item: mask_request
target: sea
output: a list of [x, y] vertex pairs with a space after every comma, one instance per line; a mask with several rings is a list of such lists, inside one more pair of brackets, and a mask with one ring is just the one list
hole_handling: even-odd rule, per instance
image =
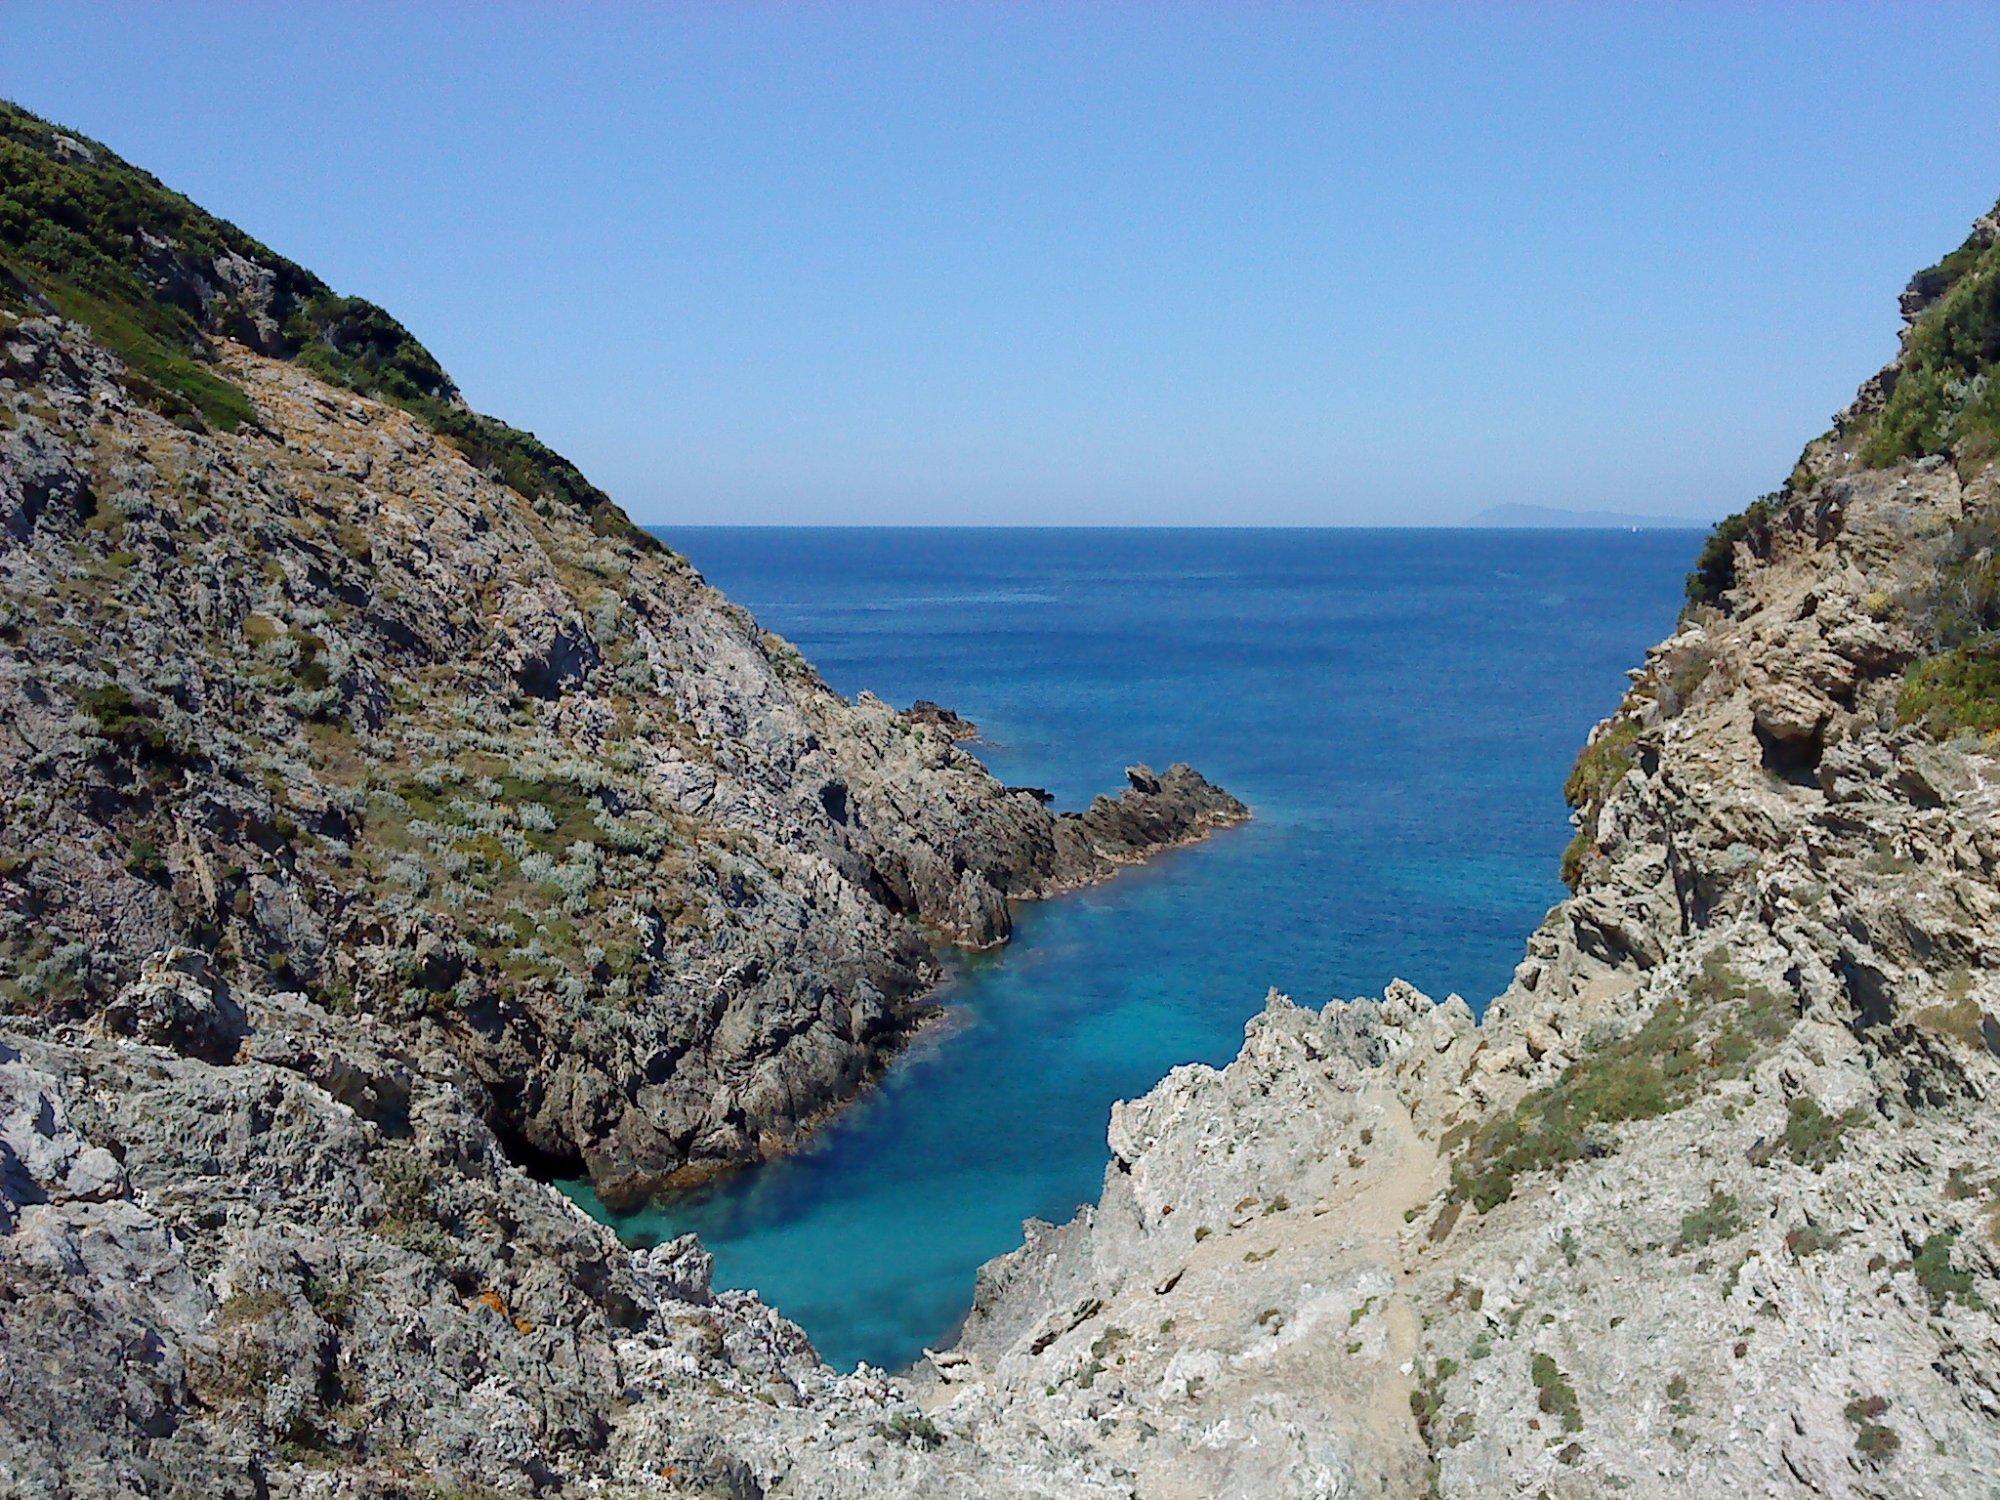
[[[1558, 858], [1572, 831], [1559, 789], [1592, 724], [1612, 710], [1646, 647], [1671, 630], [1700, 538], [1694, 531], [677, 528], [657, 532], [726, 593], [800, 648], [838, 692], [938, 701], [980, 725], [971, 749], [1005, 782], [1046, 787], [1065, 808], [1123, 786], [1126, 766], [1188, 761], [1252, 806], [1254, 820], [1082, 892], [1018, 908], [1015, 940], [998, 952], [955, 957], [940, 996], [947, 1014], [805, 1150], [610, 1222], [636, 1246], [694, 1230], [715, 1257], [717, 1286], [752, 1289], [803, 1326], [831, 1365], [901, 1368], [947, 1340], [971, 1303], [978, 1265], [1020, 1244], [1024, 1219], [1067, 1220], [1103, 1183], [1108, 1112], [1182, 1063], [1226, 1064], [1273, 987], [1303, 1004], [1375, 994], [1399, 976], [1437, 998], [1460, 993], [1478, 1010], [1506, 986], [1531, 931], [1560, 897]], [[587, 1187], [569, 1189], [602, 1216]]]

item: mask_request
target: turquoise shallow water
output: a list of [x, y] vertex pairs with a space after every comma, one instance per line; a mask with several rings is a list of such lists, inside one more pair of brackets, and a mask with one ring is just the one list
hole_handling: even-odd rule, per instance
[[1080, 894], [1023, 908], [1011, 947], [962, 962], [943, 995], [949, 1015], [806, 1152], [615, 1222], [637, 1244], [696, 1229], [716, 1256], [718, 1284], [754, 1288], [806, 1328], [830, 1363], [901, 1366], [944, 1339], [969, 1303], [977, 1264], [1018, 1244], [1024, 1216], [1063, 1220], [1099, 1190], [1110, 1102], [1142, 1092], [1180, 1061], [1226, 1062], [1271, 985], [1304, 1002], [1374, 993], [1399, 975], [1438, 997], [1455, 990], [1480, 1007], [1507, 983], [1527, 935], [1561, 891], [1555, 865], [1570, 832], [1559, 786], [1588, 728], [1618, 700], [1627, 667], [1670, 628], [1699, 536], [1685, 532], [895, 530], [694, 528], [661, 532], [718, 586], [800, 647], [840, 692], [940, 700], [983, 726], [976, 750], [1002, 779], [1050, 787], [1064, 807], [1118, 786], [1128, 762], [1188, 760], [1254, 806], [1256, 821]]

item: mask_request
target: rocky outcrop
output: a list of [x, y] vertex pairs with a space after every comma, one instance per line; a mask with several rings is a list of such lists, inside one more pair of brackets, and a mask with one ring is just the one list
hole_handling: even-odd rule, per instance
[[[13, 805], [0, 834], [0, 1009], [36, 1026], [97, 1015], [161, 954], [188, 949], [245, 993], [298, 991], [340, 1014], [365, 1013], [468, 1066], [488, 1120], [526, 1160], [588, 1174], [613, 1201], [782, 1150], [820, 1115], [853, 1095], [927, 1015], [939, 943], [988, 947], [1010, 934], [1010, 902], [1070, 889], [1247, 813], [1184, 766], [1072, 816], [1002, 786], [954, 743], [965, 723], [940, 708], [904, 715], [865, 695], [852, 704], [531, 436], [470, 412], [437, 362], [382, 310], [350, 299], [96, 147], [0, 104], [0, 249], [14, 266], [0, 292], [0, 783]], [[103, 1023], [130, 1036], [154, 1023], [122, 1012]], [[55, 239], [28, 234], [37, 213], [64, 225]]]
[[151, 1037], [153, 1002], [116, 1010], [127, 981], [167, 950], [196, 950], [243, 988], [296, 989], [335, 1010], [373, 1015], [465, 1062], [494, 1124], [536, 1160], [581, 1165], [614, 1199], [776, 1150], [861, 1085], [926, 1013], [935, 938], [979, 947], [1007, 938], [1010, 900], [1049, 895], [1245, 815], [1242, 806], [1186, 768], [1134, 772], [1125, 795], [1067, 815], [999, 784], [939, 726], [832, 693], [788, 645], [758, 629], [670, 553], [538, 508], [400, 410], [334, 390], [298, 367], [235, 348], [220, 366], [255, 400], [259, 428], [236, 436], [189, 433], [129, 398], [114, 362], [73, 327], [31, 317], [1, 333], [10, 425], [0, 432], [0, 491], [10, 522], [0, 560], [0, 778], [17, 800], [0, 848], [0, 935], [11, 1009], [38, 1022], [104, 1013], [107, 1029]]
[[1996, 474], [1980, 457], [1870, 465], [1863, 456], [1892, 367], [1739, 534], [1717, 602], [1696, 605], [1639, 669], [1621, 709], [1594, 734], [1569, 785], [1580, 823], [1571, 898], [1552, 911], [1480, 1025], [1456, 996], [1438, 1005], [1408, 988], [1311, 1012], [1275, 995], [1229, 1068], [1180, 1068], [1145, 1099], [1114, 1109], [1104, 1195], [1068, 1226], [1031, 1225], [1024, 1248], [987, 1267], [960, 1345], [933, 1358], [925, 1399], [933, 1411], [1082, 1434], [1146, 1497], [1388, 1494], [1917, 1496], [1984, 1493], [2000, 1470], [2000, 958], [2000, 748], [1981, 723], [1980, 678], [1938, 675], [1968, 630], [1989, 629]]
[[[1054, 895], [1248, 814], [1184, 765], [1071, 814], [997, 782], [957, 743], [964, 720], [846, 699], [530, 436], [470, 412], [432, 358], [387, 314], [329, 288], [102, 150], [0, 104], [0, 972], [0, 1493], [519, 1493], [625, 1483], [660, 1493], [861, 1495], [906, 1470], [960, 1472], [913, 1406], [876, 1376], [833, 1377], [797, 1330], [747, 1296], [711, 1293], [697, 1246], [633, 1256], [526, 1169], [584, 1170], [614, 1203], [781, 1150], [861, 1087], [924, 1018], [943, 947], [1004, 942], [1014, 901]], [[1029, 1438], [1016, 1467], [1029, 1476], [1091, 1472]]]
[[[614, 1195], [776, 1148], [815, 1108], [852, 1090], [920, 1013], [932, 933], [975, 945], [1005, 937], [1008, 900], [1052, 893], [1242, 813], [1182, 766], [1066, 817], [984, 775], [946, 723], [840, 698], [523, 434], [459, 426], [440, 372], [385, 404], [359, 390], [353, 329], [384, 330], [375, 310], [344, 308], [318, 345], [296, 314], [331, 294], [202, 226], [144, 243], [144, 274], [190, 295], [216, 363], [161, 396], [90, 337], [25, 305], [0, 319], [0, 952], [0, 1488], [24, 1495], [691, 1494], [749, 1496], [1918, 1496], [1984, 1493], [2000, 1470], [2000, 788], [1994, 419], [1974, 360], [2000, 275], [1989, 225], [1914, 287], [1905, 347], [1775, 496], [1717, 533], [1688, 612], [1577, 761], [1571, 886], [1484, 1017], [1408, 988], [1312, 1011], [1273, 995], [1228, 1068], [1186, 1067], [1113, 1114], [1101, 1201], [986, 1268], [962, 1337], [910, 1382], [827, 1371], [800, 1332], [748, 1293], [716, 1293], [693, 1241], [630, 1253], [520, 1163], [579, 1157]], [[50, 160], [99, 166], [100, 147], [50, 136]]]
[[980, 732], [978, 726], [952, 710], [928, 699], [917, 699], [906, 712], [912, 722], [940, 729], [957, 741], [977, 739]]
[[336, 1019], [298, 996], [252, 999], [236, 1056], [217, 1062], [162, 1042], [112, 1041], [77, 1030], [0, 1042], [0, 1492], [27, 1500], [119, 1495], [413, 1495], [546, 1493], [862, 1497], [886, 1492], [1113, 1495], [1100, 1460], [1027, 1433], [979, 1446], [943, 1432], [879, 1373], [837, 1376], [820, 1363], [803, 1334], [749, 1294], [711, 1290], [708, 1258], [690, 1238], [637, 1254], [510, 1162], [470, 1104], [478, 1087], [443, 1058], [413, 1070], [396, 1033], [367, 1018]]

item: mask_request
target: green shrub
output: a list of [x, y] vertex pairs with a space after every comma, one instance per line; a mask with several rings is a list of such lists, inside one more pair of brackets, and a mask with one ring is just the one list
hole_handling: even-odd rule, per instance
[[1988, 457], [2000, 441], [2000, 394], [1988, 377], [2000, 355], [2000, 246], [1982, 245], [1975, 234], [1938, 265], [1918, 274], [1911, 287], [1932, 299], [1908, 331], [1895, 385], [1859, 453], [1864, 464], [1879, 466], [1922, 455], [1955, 452], [1964, 460]]
[[1686, 578], [1685, 592], [1689, 604], [1718, 605], [1726, 592], [1737, 584], [1736, 547], [1746, 542], [1760, 555], [1768, 548], [1770, 520], [1785, 500], [1784, 492], [1773, 492], [1754, 501], [1744, 510], [1717, 523], [1706, 540], [1693, 571]]
[[1432, 1435], [1432, 1427], [1441, 1405], [1441, 1398], [1434, 1392], [1422, 1386], [1415, 1386], [1409, 1393], [1409, 1405], [1421, 1439], [1427, 1447], [1435, 1447]]
[[240, 235], [91, 142], [92, 162], [58, 150], [55, 128], [14, 106], [0, 103], [0, 299], [25, 312], [39, 303], [82, 325], [125, 363], [133, 392], [171, 417], [232, 429], [253, 412], [242, 390], [206, 366], [207, 343], [191, 313], [149, 285], [141, 229], [211, 256]]
[[[1421, 1438], [1427, 1448], [1435, 1451], [1440, 1445], [1435, 1423], [1443, 1405], [1442, 1387], [1459, 1371], [1457, 1361], [1443, 1357], [1428, 1371], [1419, 1368], [1409, 1398], [1410, 1408]], [[1360, 1346], [1350, 1346], [1350, 1352], [1357, 1352]]]
[[128, 690], [115, 683], [84, 689], [78, 696], [79, 708], [96, 723], [99, 733], [114, 745], [147, 759], [170, 763], [178, 758], [178, 749], [154, 710], [142, 705]]
[[1855, 1448], [1872, 1462], [1880, 1463], [1891, 1457], [1901, 1447], [1898, 1433], [1875, 1420], [1886, 1413], [1890, 1404], [1886, 1398], [1875, 1396], [1850, 1400], [1844, 1411], [1845, 1418], [1856, 1428]]
[[1779, 1144], [1793, 1162], [1818, 1172], [1841, 1155], [1843, 1147], [1842, 1137], [1845, 1131], [1861, 1123], [1864, 1117], [1854, 1109], [1838, 1115], [1828, 1115], [1811, 1096], [1800, 1095], [1787, 1101], [1787, 1123]]
[[327, 643], [322, 637], [307, 631], [295, 631], [292, 637], [297, 643], [298, 650], [292, 670], [294, 678], [303, 689], [316, 692], [325, 689], [331, 681], [330, 672], [324, 657]]
[[125, 864], [127, 870], [143, 879], [158, 881], [166, 877], [168, 871], [164, 856], [158, 845], [151, 839], [142, 835], [134, 838], [129, 848]]
[[899, 1411], [883, 1422], [874, 1424], [872, 1430], [876, 1435], [892, 1441], [928, 1450], [942, 1446], [944, 1435], [927, 1415], [912, 1416]]
[[414, 1148], [392, 1144], [373, 1151], [367, 1165], [380, 1190], [383, 1212], [374, 1229], [384, 1238], [441, 1263], [451, 1258], [453, 1242], [441, 1223], [434, 1194], [438, 1179], [435, 1169]]
[[1620, 718], [1615, 720], [1580, 752], [1565, 783], [1564, 796], [1572, 808], [1594, 812], [1609, 792], [1636, 763], [1635, 747], [1640, 736], [1640, 727], [1634, 719]]
[[1809, 1221], [1787, 1233], [1785, 1240], [1787, 1251], [1797, 1260], [1802, 1260], [1814, 1255], [1824, 1253], [1836, 1248], [1841, 1236]]
[[1676, 656], [1665, 673], [1663, 684], [1663, 700], [1671, 712], [1678, 713], [1689, 703], [1713, 670], [1714, 660], [1706, 649], [1691, 649]]
[[1732, 1195], [1713, 1188], [1709, 1201], [1702, 1208], [1683, 1216], [1679, 1240], [1680, 1247], [1689, 1248], [1705, 1246], [1720, 1240], [1731, 1238], [1742, 1232], [1743, 1226], [1739, 1201]]
[[1561, 856], [1560, 876], [1573, 891], [1579, 886], [1585, 862], [1595, 847], [1596, 824], [1604, 799], [1636, 762], [1636, 746], [1641, 732], [1637, 720], [1623, 716], [1616, 718], [1581, 750], [1564, 785], [1566, 801], [1579, 813], [1577, 832]]
[[1958, 1238], [1958, 1230], [1933, 1233], [1924, 1242], [1912, 1262], [1912, 1270], [1936, 1309], [1941, 1310], [1951, 1301], [1956, 1300], [1970, 1307], [1979, 1308], [1985, 1305], [1973, 1288], [1972, 1274], [1956, 1268], [1952, 1262], [1952, 1250]]
[[1464, 1163], [1454, 1170], [1453, 1196], [1469, 1200], [1482, 1214], [1511, 1196], [1514, 1178], [1523, 1172], [1549, 1169], [1584, 1157], [1591, 1127], [1661, 1116], [1673, 1105], [1667, 1081], [1655, 1064], [1641, 1055], [1602, 1055], [1574, 1064], [1556, 1084], [1525, 1099], [1512, 1114], [1485, 1126], [1474, 1138]]
[[1694, 1405], [1690, 1397], [1690, 1384], [1685, 1375], [1677, 1374], [1669, 1380], [1665, 1389], [1670, 1414], [1678, 1420], [1683, 1420], [1694, 1414]]
[[1542, 1413], [1558, 1417], [1565, 1432], [1578, 1432], [1583, 1426], [1578, 1399], [1574, 1387], [1549, 1355], [1537, 1352], [1531, 1359], [1531, 1376], [1538, 1393], [1538, 1406]]
[[1916, 662], [1909, 670], [1897, 702], [1898, 722], [1917, 725], [1940, 739], [1967, 732], [1985, 735], [2000, 733], [2000, 634], [1991, 634]]
[[1927, 639], [1931, 653], [1913, 664], [1907, 672], [1897, 705], [1899, 722], [1918, 725], [1939, 738], [1965, 732], [1991, 734], [2000, 731], [2000, 517], [1980, 512], [1957, 522], [1940, 547], [1935, 574], [1901, 606]]
[[1954, 523], [1939, 547], [1935, 573], [1927, 585], [1903, 603], [1904, 611], [1940, 645], [1949, 648], [1970, 644], [2000, 628], [2000, 518], [1989, 512], [1976, 512]]
[[1579, 889], [1586, 861], [1595, 849], [1595, 840], [1590, 832], [1579, 829], [1564, 849], [1559, 866], [1560, 878], [1573, 893]]
[[127, 367], [125, 383], [139, 399], [170, 417], [231, 432], [255, 417], [254, 405], [245, 391], [190, 352], [195, 345], [173, 315], [152, 302], [131, 302], [116, 292], [71, 283], [54, 276], [44, 276], [38, 287], [58, 314], [83, 326]]

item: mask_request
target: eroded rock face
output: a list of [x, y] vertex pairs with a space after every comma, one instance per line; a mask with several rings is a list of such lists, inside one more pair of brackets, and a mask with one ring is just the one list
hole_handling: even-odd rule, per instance
[[[1115, 1495], [1098, 1462], [1013, 1434], [996, 1447], [926, 1443], [932, 1430], [906, 1396], [876, 1372], [838, 1377], [821, 1365], [802, 1332], [746, 1293], [711, 1291], [708, 1258], [690, 1238], [637, 1254], [505, 1159], [445, 1056], [412, 1075], [405, 1107], [370, 1119], [300, 1069], [335, 1044], [326, 1017], [301, 996], [254, 999], [241, 1056], [218, 1064], [149, 1044], [76, 1034], [0, 1045], [0, 1490], [27, 1498], [182, 1493], [207, 1495], [603, 1492], [854, 1497], [957, 1485], [960, 1493], [1048, 1495], [1041, 1478], [1074, 1474], [1079, 1495]], [[368, 1022], [338, 1027], [342, 1074], [383, 1078], [400, 1072], [396, 1038]], [[980, 1469], [1003, 1461], [1035, 1482]]]
[[[1406, 987], [1313, 1011], [1273, 995], [1228, 1068], [1187, 1067], [1113, 1113], [1101, 1201], [987, 1267], [962, 1338], [913, 1380], [828, 1371], [799, 1330], [747, 1292], [717, 1292], [695, 1242], [630, 1252], [518, 1163], [581, 1159], [614, 1195], [778, 1148], [812, 1110], [853, 1090], [920, 1013], [929, 929], [972, 944], [1005, 937], [1008, 900], [1056, 892], [1243, 813], [1188, 769], [1132, 769], [1126, 794], [1059, 817], [1033, 789], [1001, 787], [955, 744], [956, 720], [838, 699], [787, 646], [598, 511], [527, 500], [408, 416], [283, 364], [270, 268], [145, 239], [148, 266], [235, 310], [239, 342], [216, 347], [258, 414], [236, 437], [194, 435], [131, 401], [112, 359], [72, 327], [32, 318], [0, 325], [0, 1169], [0, 1491], [21, 1496], [552, 1494], [838, 1497], [1899, 1496], [1985, 1494], [2000, 1471], [2000, 768], [1990, 739], [1922, 733], [1898, 712], [1902, 668], [1934, 645], [1920, 608], [1953, 546], [1994, 514], [1995, 472], [1972, 463], [1864, 467], [1849, 437], [1895, 398], [1892, 366], [1803, 461], [1809, 487], [1736, 552], [1731, 588], [1654, 651], [1578, 766], [1574, 882], [1483, 1019]], [[1918, 281], [1913, 317], [1949, 291]]]
[[1190, 768], [1133, 769], [1127, 792], [1071, 814], [995, 782], [943, 724], [841, 697], [670, 554], [538, 509], [402, 414], [238, 347], [224, 354], [263, 425], [232, 437], [188, 433], [129, 399], [109, 358], [74, 327], [33, 319], [8, 326], [0, 475], [10, 509], [0, 569], [0, 765], [11, 813], [0, 834], [0, 1490], [17, 1495], [407, 1493], [411, 1483], [518, 1493], [628, 1483], [667, 1493], [854, 1495], [956, 1482], [1010, 1454], [1024, 1493], [1103, 1493], [1104, 1465], [1023, 1433], [943, 1447], [909, 1398], [878, 1375], [827, 1372], [800, 1331], [744, 1293], [714, 1293], [691, 1241], [634, 1256], [516, 1162], [581, 1162], [614, 1200], [777, 1149], [864, 1083], [923, 1014], [936, 936], [976, 946], [1006, 939], [1010, 901], [1051, 895], [1247, 815]]
[[167, 949], [142, 965], [140, 974], [96, 1015], [97, 1025], [109, 1035], [127, 1036], [216, 1062], [230, 1058], [239, 1048], [246, 1031], [243, 1014], [214, 975], [210, 955], [194, 948]]
[[[936, 705], [905, 715], [866, 695], [852, 704], [532, 439], [477, 418], [399, 325], [185, 206], [167, 224], [102, 226], [97, 248], [190, 320], [179, 396], [149, 382], [14, 274], [0, 271], [0, 1495], [598, 1494], [1120, 1493], [1102, 1459], [1030, 1433], [949, 1441], [881, 1374], [827, 1371], [801, 1332], [748, 1294], [712, 1290], [706, 1255], [691, 1240], [634, 1255], [523, 1167], [585, 1169], [613, 1202], [783, 1150], [863, 1085], [925, 1017], [940, 945], [1004, 942], [1014, 901], [1056, 894], [1248, 815], [1242, 805], [1181, 765], [1075, 814], [997, 782], [956, 742], [970, 726]], [[353, 340], [380, 340], [425, 399], [415, 413], [372, 398]], [[118, 176], [141, 209], [164, 199], [108, 155], [61, 137], [48, 150]], [[11, 146], [43, 140], [4, 104]]]
[[1024, 1248], [988, 1266], [960, 1345], [934, 1359], [924, 1398], [936, 1413], [1083, 1434], [1146, 1495], [1923, 1495], [1983, 1493], [2000, 1466], [2000, 756], [1990, 738], [1939, 739], [1899, 720], [1904, 667], [1928, 648], [1922, 608], [1958, 538], [1994, 507], [1995, 475], [1926, 463], [1870, 471], [1842, 450], [1838, 433], [1806, 456], [1813, 492], [1777, 514], [1720, 608], [1696, 608], [1654, 652], [1579, 766], [1583, 831], [1574, 896], [1552, 911], [1480, 1026], [1455, 996], [1438, 1006], [1409, 988], [1312, 1012], [1274, 996], [1227, 1069], [1180, 1068], [1146, 1098], [1114, 1110], [1103, 1197], [1068, 1226], [1031, 1225]]
[[[469, 1066], [497, 1125], [536, 1158], [584, 1169], [615, 1199], [785, 1148], [811, 1119], [856, 1092], [924, 1015], [934, 935], [974, 946], [1006, 939], [1010, 900], [1047, 896], [1246, 815], [1241, 805], [1183, 766], [1071, 815], [1003, 787], [954, 742], [953, 724], [837, 697], [792, 650], [716, 595], [677, 557], [516, 494], [403, 412], [327, 386], [296, 366], [235, 349], [226, 368], [258, 404], [262, 428], [230, 436], [190, 434], [128, 398], [110, 359], [73, 328], [31, 319], [7, 327], [0, 475], [10, 518], [0, 566], [0, 775], [16, 806], [0, 841], [0, 947], [16, 1012], [46, 1020], [98, 1015], [105, 1030], [221, 1058], [231, 1047], [228, 988], [293, 988], [441, 1043]], [[215, 970], [211, 982], [147, 969], [156, 954], [183, 950]]]

